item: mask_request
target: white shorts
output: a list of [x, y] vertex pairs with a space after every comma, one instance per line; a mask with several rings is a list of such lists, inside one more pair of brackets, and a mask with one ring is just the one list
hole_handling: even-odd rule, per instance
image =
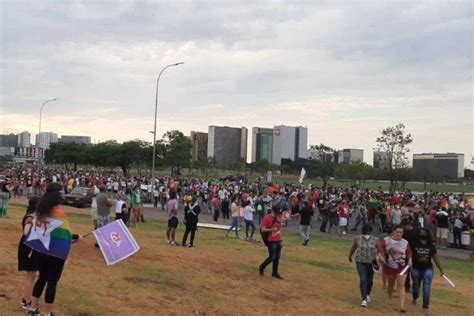
[[448, 238], [448, 234], [449, 230], [448, 228], [439, 228], [438, 226], [437, 231], [437, 238], [446, 239]]
[[343, 218], [339, 218], [339, 226], [347, 226], [348, 222], [347, 218], [341, 217]]

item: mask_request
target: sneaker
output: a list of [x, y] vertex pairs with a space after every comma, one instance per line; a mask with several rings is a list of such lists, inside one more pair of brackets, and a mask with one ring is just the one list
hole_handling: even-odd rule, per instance
[[30, 309], [27, 313], [27, 315], [40, 315], [40, 312], [38, 308], [34, 308], [36, 309]]
[[367, 303], [370, 303], [371, 301], [371, 299], [369, 295], [367, 295], [366, 298]]
[[344, 235], [346, 235], [346, 232], [344, 231], [341, 233]]
[[188, 245], [184, 243], [183, 242], [182, 247], [186, 247]]
[[171, 241], [170, 244], [171, 245], [173, 246], [177, 245], [175, 241]]
[[259, 273], [262, 277], [264, 275], [264, 271], [260, 266], [259, 268]]
[[195, 245], [191, 244], [187, 247], [191, 248], [194, 247], [194, 246]]
[[30, 308], [30, 304], [28, 303], [27, 302], [24, 298], [22, 298], [21, 305], [21, 307], [25, 310], [29, 310]]
[[275, 274], [271, 276], [275, 278], [278, 279], [283, 280], [283, 279], [279, 274]]
[[167, 244], [171, 244], [171, 241], [169, 240], [167, 240]]
[[307, 245], [309, 241], [309, 239], [306, 239], [303, 244], [304, 246], [308, 246]]
[[361, 307], [367, 307], [367, 305], [368, 305], [366, 300], [362, 300], [361, 305]]

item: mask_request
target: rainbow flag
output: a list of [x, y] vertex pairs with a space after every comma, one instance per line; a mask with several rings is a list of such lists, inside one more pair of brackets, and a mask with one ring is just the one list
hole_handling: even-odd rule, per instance
[[35, 251], [62, 259], [66, 260], [70, 252], [72, 241], [72, 236], [65, 212], [60, 208], [58, 207], [53, 210], [52, 216], [40, 219], [36, 217], [33, 219], [32, 226], [26, 238], [24, 243]]

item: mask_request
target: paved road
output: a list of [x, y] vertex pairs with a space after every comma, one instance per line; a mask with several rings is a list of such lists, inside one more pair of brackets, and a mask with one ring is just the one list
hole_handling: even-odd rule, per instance
[[[166, 211], [162, 210], [160, 206], [158, 208], [154, 208], [152, 204], [144, 204], [144, 216], [145, 220], [153, 220], [165, 222], [167, 221], [167, 216]], [[438, 249], [440, 256], [445, 257], [466, 260], [472, 259], [471, 256], [472, 251], [448, 248], [444, 250]], [[338, 235], [336, 227], [333, 227], [331, 234], [319, 232], [320, 221], [314, 222], [314, 226], [310, 234], [312, 235], [336, 238], [344, 238], [349, 240], [353, 239], [356, 233], [354, 232], [350, 232], [346, 235]], [[209, 223], [230, 225], [230, 220], [224, 221], [220, 215], [218, 222], [214, 222], [211, 214], [207, 212], [203, 211], [199, 217], [201, 223]], [[90, 208], [79, 208], [68, 206], [64, 206], [67, 211], [73, 213], [90, 215]], [[296, 234], [298, 231], [298, 219], [293, 219], [288, 222], [286, 230]], [[28, 200], [24, 197], [17, 199], [11, 199], [9, 203], [26, 205]], [[178, 214], [180, 218], [182, 217], [182, 208], [180, 208], [181, 214], [179, 212]], [[352, 219], [349, 223], [352, 227], [354, 219]], [[378, 235], [378, 230], [374, 228], [374, 232]]]

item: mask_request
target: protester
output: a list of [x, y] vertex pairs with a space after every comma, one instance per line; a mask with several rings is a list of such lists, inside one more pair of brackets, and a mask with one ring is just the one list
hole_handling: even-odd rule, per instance
[[235, 229], [236, 238], [239, 239], [240, 239], [239, 234], [239, 212], [237, 204], [237, 200], [238, 198], [239, 197], [235, 196], [232, 198], [231, 209], [232, 222], [230, 227], [226, 233], [226, 237], [229, 237], [229, 233], [233, 230], [231, 229]]
[[[135, 190], [131, 192], [131, 203], [133, 214], [133, 220], [134, 226], [137, 226], [137, 222], [139, 222], [141, 218], [143, 212], [143, 208], [139, 186], [137, 185], [135, 188]], [[143, 222], [143, 217], [142, 220]]]
[[120, 218], [125, 224], [126, 222], [126, 218], [125, 218], [128, 211], [127, 205], [123, 199], [123, 197], [122, 193], [118, 193], [116, 202], [115, 203], [115, 220], [119, 220]]
[[195, 234], [197, 229], [198, 220], [198, 216], [201, 212], [199, 204], [196, 197], [193, 195], [191, 203], [184, 208], [185, 218], [186, 223], [185, 224], [185, 232], [183, 236], [182, 245], [184, 247], [186, 247], [187, 238], [189, 233], [191, 233], [190, 238], [190, 243], [188, 247], [194, 247]]
[[453, 226], [453, 244], [455, 248], [461, 249], [462, 247], [462, 232], [464, 224], [461, 219], [461, 215], [459, 214], [455, 216]]
[[226, 219], [229, 219], [230, 205], [230, 203], [228, 195], [225, 195], [225, 196], [221, 203], [221, 209], [223, 217], [224, 223]]
[[[43, 315], [53, 315], [52, 311], [54, 307], [54, 302], [56, 294], [56, 288], [64, 267], [65, 262], [65, 258], [62, 258], [54, 256], [55, 250], [53, 247], [65, 247], [70, 248], [70, 244], [63, 244], [51, 243], [47, 253], [38, 253], [39, 271], [39, 276], [33, 288], [31, 308], [28, 315], [39, 315], [38, 302], [41, 295], [46, 285], [45, 300], [45, 306]], [[48, 218], [60, 218], [64, 227], [68, 227], [66, 215], [64, 211], [59, 205], [61, 197], [60, 191], [63, 187], [58, 183], [50, 183], [47, 187], [45, 193], [38, 202], [36, 213], [36, 219], [41, 224], [48, 225]], [[62, 234], [62, 239], [71, 241], [83, 238], [79, 235], [71, 234], [69, 230], [63, 229]], [[66, 250], [67, 254], [70, 251]]]
[[175, 239], [176, 227], [177, 229], [178, 223], [178, 214], [177, 216], [178, 208], [178, 204], [177, 195], [176, 191], [172, 190], [174, 191], [170, 191], [170, 197], [167, 203], [168, 225], [167, 231], [166, 232], [167, 240], [168, 244], [175, 245], [177, 245]]
[[28, 206], [25, 214], [22, 220], [22, 231], [23, 233], [20, 239], [18, 247], [18, 271], [26, 271], [26, 277], [23, 286], [23, 297], [21, 303], [22, 309], [28, 310], [31, 308], [31, 304], [33, 287], [39, 266], [39, 262], [38, 253], [32, 250], [31, 248], [24, 244], [25, 238], [31, 227], [37, 205], [40, 199], [38, 196], [31, 196], [28, 202]]
[[299, 232], [303, 239], [303, 245], [306, 247], [310, 240], [310, 228], [311, 228], [313, 224], [314, 210], [312, 209], [307, 201], [303, 201], [303, 207], [300, 209], [298, 214], [292, 215], [296, 217], [300, 217], [300, 219]]
[[399, 292], [400, 308], [400, 313], [405, 313], [405, 289], [404, 289], [406, 277], [406, 273], [401, 274], [407, 265], [411, 266], [411, 253], [408, 241], [402, 238], [403, 234], [403, 228], [396, 225], [391, 236], [387, 237], [380, 241], [378, 246], [381, 260], [384, 266], [384, 272], [386, 273], [388, 281], [388, 295], [391, 300], [395, 283], [397, 283], [397, 288]]
[[412, 293], [413, 297], [412, 304], [416, 305], [421, 285], [423, 282], [423, 305], [422, 305], [425, 315], [428, 315], [431, 290], [431, 285], [434, 274], [433, 270], [432, 259], [440, 271], [442, 276], [444, 273], [437, 255], [437, 251], [431, 240], [431, 235], [428, 229], [423, 228], [418, 231], [418, 238], [414, 243], [412, 250], [412, 262], [413, 262], [411, 274], [413, 282], [413, 288]]
[[354, 240], [352, 247], [349, 254], [349, 262], [353, 262], [352, 258], [355, 252], [356, 267], [359, 276], [361, 296], [362, 298], [361, 306], [366, 307], [372, 301], [370, 296], [373, 284], [374, 271], [373, 266], [376, 261], [377, 251], [377, 238], [371, 235], [372, 231], [372, 226], [369, 224], [365, 224], [362, 229], [362, 235], [357, 236]]
[[339, 234], [343, 235], [347, 234], [348, 221], [349, 213], [349, 208], [348, 204], [344, 201], [342, 201], [339, 205], [338, 209], [339, 215]]
[[[251, 201], [247, 201], [245, 202], [244, 215], [244, 219], [246, 227], [245, 231], [246, 235], [245, 241], [249, 241], [254, 242], [253, 236], [255, 231], [255, 226], [253, 222], [253, 215], [255, 211], [250, 202]], [[249, 234], [249, 228], [251, 228], [250, 237]]]
[[449, 229], [449, 214], [447, 213], [445, 208], [442, 208], [441, 210], [436, 213], [436, 217], [435, 217], [437, 228], [436, 234], [437, 240], [437, 245], [442, 249], [446, 249], [447, 245], [447, 241]]
[[96, 197], [100, 192], [100, 191], [96, 184], [92, 184], [89, 190], [89, 196], [90, 194], [92, 200], [91, 205], [91, 216], [93, 223], [94, 229], [97, 229], [98, 227], [98, 222], [97, 205], [97, 201]]
[[1, 193], [0, 200], [1, 198], [0, 205], [0, 217], [4, 218], [8, 218], [9, 200], [11, 197], [11, 192], [13, 189], [13, 187], [10, 181], [11, 180], [5, 180], [1, 185], [1, 190], [0, 195]]
[[272, 214], [269, 214], [264, 217], [260, 230], [265, 243], [268, 249], [268, 257], [259, 267], [259, 274], [263, 276], [264, 275], [264, 271], [268, 264], [272, 263], [272, 277], [279, 279], [283, 279], [278, 272], [280, 257], [281, 257], [282, 243], [282, 238], [281, 229], [282, 225], [281, 220], [281, 208], [275, 205], [272, 209]]
[[109, 199], [106, 193], [106, 189], [104, 186], [100, 186], [99, 191], [99, 195], [98, 193], [96, 197], [97, 203], [98, 225], [98, 227], [102, 227], [108, 224], [109, 223], [110, 209], [113, 205], [111, 201]]

